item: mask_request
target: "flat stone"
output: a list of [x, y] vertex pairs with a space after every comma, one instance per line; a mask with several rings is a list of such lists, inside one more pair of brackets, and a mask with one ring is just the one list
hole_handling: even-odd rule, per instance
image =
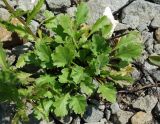
[[160, 70], [156, 70], [155, 72], [154, 70], [152, 74], [154, 78], [158, 81], [160, 81]]
[[116, 114], [120, 109], [119, 105], [117, 104], [119, 103], [115, 103], [110, 106], [112, 114]]
[[10, 13], [8, 12], [9, 11], [3, 8], [0, 8], [0, 18], [4, 20], [8, 20], [10, 16]]
[[105, 113], [105, 118], [108, 120], [110, 120], [111, 115], [111, 111], [107, 109], [103, 112]]
[[160, 28], [158, 28], [155, 32], [155, 36], [158, 44], [159, 42], [160, 44]]
[[83, 120], [88, 123], [97, 122], [98, 122], [102, 119], [104, 114], [102, 113], [104, 112], [100, 111], [97, 107], [92, 106], [88, 106], [86, 111], [84, 115], [83, 116]]
[[[147, 1], [141, 0], [137, 0], [133, 2], [125, 8], [123, 9], [122, 16], [122, 23], [130, 25], [133, 29], [137, 28], [140, 25], [144, 25], [144, 28], [146, 25], [146, 27], [150, 25], [150, 24], [153, 19], [157, 19], [154, 21], [159, 21], [160, 19], [160, 5], [152, 3]], [[155, 17], [157, 18], [154, 18]]]
[[131, 124], [152, 124], [153, 122], [152, 114], [150, 113], [141, 112], [137, 112], [131, 119]]
[[156, 15], [152, 21], [150, 26], [153, 28], [160, 28], [160, 21], [158, 19], [160, 18], [157, 16]]
[[71, 6], [71, 1], [69, 0], [46, 0], [47, 3], [50, 9], [54, 10], [55, 9], [64, 8], [62, 7], [67, 7]]
[[102, 16], [104, 11], [106, 7], [110, 7], [112, 11], [113, 12], [117, 11], [122, 7], [129, 1], [127, 0], [89, 0], [89, 2], [87, 3], [89, 7], [89, 13], [90, 11], [88, 23], [91, 24], [95, 23], [98, 18]]
[[76, 16], [75, 15], [76, 10], [77, 12], [77, 8], [75, 7], [69, 7], [71, 8], [67, 8], [67, 13], [72, 17]]
[[86, 124], [114, 124], [110, 122], [105, 119], [101, 119], [100, 122], [96, 122], [88, 123], [83, 123]]
[[115, 29], [115, 31], [126, 30], [130, 27], [129, 26], [125, 24], [121, 23], [118, 23]]
[[158, 101], [156, 97], [148, 95], [144, 97], [140, 97], [134, 101], [133, 102], [132, 107], [133, 105], [133, 109], [134, 108], [146, 111], [147, 112], [151, 112], [153, 108], [154, 108]]
[[141, 78], [141, 74], [140, 71], [135, 68], [133, 72], [131, 74], [134, 80], [136, 81], [140, 79]]
[[144, 64], [144, 70], [147, 70], [145, 71], [150, 72], [157, 69], [158, 67], [154, 65], [153, 65], [146, 61]]
[[156, 54], [160, 54], [160, 44], [156, 44], [154, 47], [154, 51]]
[[128, 123], [130, 119], [133, 115], [133, 113], [132, 112], [120, 110], [121, 111], [119, 111], [114, 115], [113, 116], [112, 120], [114, 124], [128, 124]]

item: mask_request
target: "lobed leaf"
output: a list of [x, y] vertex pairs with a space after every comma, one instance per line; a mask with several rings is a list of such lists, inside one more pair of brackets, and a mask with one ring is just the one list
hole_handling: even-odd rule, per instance
[[87, 4], [82, 2], [77, 8], [76, 17], [76, 21], [78, 26], [81, 24], [86, 22], [88, 15], [89, 10]]
[[52, 56], [53, 64], [58, 67], [64, 67], [65, 65], [69, 65], [72, 61], [74, 59], [75, 55], [74, 56], [75, 53], [73, 49], [66, 46], [62, 47], [64, 46], [58, 46], [57, 48], [56, 46], [55, 53], [52, 54]]
[[85, 111], [85, 109], [87, 105], [86, 98], [84, 96], [80, 95], [75, 95], [77, 96], [72, 96], [70, 99], [69, 104], [70, 108], [77, 114], [83, 115]]
[[61, 96], [61, 97], [56, 99], [56, 100], [53, 104], [53, 105], [55, 109], [54, 110], [54, 114], [55, 112], [56, 116], [61, 117], [63, 117], [67, 115], [68, 114], [68, 110], [67, 105], [68, 107], [68, 100], [70, 99], [70, 95], [69, 94], [65, 94], [67, 95]]
[[114, 86], [110, 84], [104, 84], [100, 85], [98, 89], [98, 93], [100, 93], [100, 96], [104, 99], [105, 99], [110, 102], [112, 103], [116, 102], [116, 96], [117, 92], [115, 88], [116, 87], [112, 87]]

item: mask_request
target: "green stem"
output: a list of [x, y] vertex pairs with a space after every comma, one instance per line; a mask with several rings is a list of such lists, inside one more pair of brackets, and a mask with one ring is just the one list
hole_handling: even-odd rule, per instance
[[21, 18], [20, 17], [16, 17], [15, 12], [15, 10], [11, 7], [7, 1], [8, 0], [2, 0], [4, 3], [8, 11], [14, 15], [25, 27], [27, 32], [31, 35], [33, 36], [34, 40], [37, 40], [37, 37], [36, 36], [27, 25], [25, 21]]

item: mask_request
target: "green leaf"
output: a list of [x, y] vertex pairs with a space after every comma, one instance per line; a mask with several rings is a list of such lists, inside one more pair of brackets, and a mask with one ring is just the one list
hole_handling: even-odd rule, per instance
[[136, 59], [141, 55], [143, 48], [140, 35], [138, 32], [134, 31], [126, 35], [121, 38], [117, 45], [114, 49], [115, 50], [117, 50], [116, 53], [115, 57], [119, 58], [124, 61], [130, 62], [134, 59]]
[[133, 43], [130, 43], [126, 46], [120, 47], [117, 52], [116, 55], [117, 58], [119, 58], [124, 61], [129, 61], [130, 62], [134, 59], [136, 59], [141, 55], [142, 51], [142, 45], [139, 43], [135, 43], [137, 42]]
[[46, 10], [44, 14], [45, 18], [45, 19], [44, 23], [48, 30], [49, 29], [53, 29], [57, 27], [58, 23], [58, 22], [55, 16], [54, 17], [54, 13], [50, 11]]
[[83, 115], [85, 111], [85, 109], [87, 105], [86, 98], [84, 96], [80, 95], [75, 95], [77, 96], [72, 96], [70, 101], [69, 104], [70, 108], [77, 114]]
[[45, 84], [51, 84], [55, 83], [55, 77], [48, 75], [42, 75], [42, 76], [36, 79], [36, 85], [41, 86]]
[[110, 102], [113, 103], [117, 102], [116, 101], [116, 96], [117, 92], [114, 86], [110, 84], [103, 84], [99, 86], [98, 93], [100, 93], [100, 96], [104, 99], [105, 99]]
[[5, 52], [2, 46], [2, 44], [0, 44], [0, 66], [1, 66], [3, 70], [8, 70], [9, 69], [9, 65], [6, 59], [7, 57]]
[[103, 53], [108, 51], [109, 53], [109, 47], [108, 47], [106, 42], [104, 38], [98, 35], [93, 35], [92, 40], [92, 45], [91, 49], [95, 56], [96, 55], [97, 57], [98, 54]]
[[76, 17], [76, 21], [78, 26], [81, 24], [86, 22], [88, 16], [88, 12], [89, 10], [87, 4], [82, 2], [77, 8]]
[[59, 76], [59, 82], [62, 83], [68, 83], [69, 79], [68, 81], [69, 75], [69, 69], [67, 68], [63, 68], [65, 69], [62, 69], [61, 73], [62, 71], [62, 75]]
[[38, 60], [34, 53], [31, 51], [27, 52], [29, 53], [25, 53], [20, 55], [16, 64], [16, 68], [21, 68], [25, 66], [27, 64], [32, 64], [36, 65], [36, 66], [40, 64], [39, 61], [41, 60]]
[[21, 54], [23, 55], [20, 55], [18, 59], [16, 64], [16, 68], [21, 68], [25, 66], [26, 62], [25, 59], [26, 61], [25, 57], [26, 59], [26, 54]]
[[29, 84], [30, 82], [30, 78], [31, 74], [29, 73], [24, 72], [20, 71], [22, 72], [17, 72], [16, 75], [19, 80], [20, 80], [21, 84]]
[[80, 83], [80, 82], [84, 77], [84, 68], [80, 66], [76, 66], [72, 68], [71, 76], [73, 79], [73, 80], [76, 84]]
[[131, 43], [136, 43], [134, 44], [138, 43], [141, 43], [142, 41], [141, 40], [140, 33], [136, 31], [130, 31], [132, 32], [128, 32], [130, 33], [122, 37], [121, 38], [117, 45], [116, 45], [115, 49], [121, 48], [127, 46]]
[[86, 75], [85, 80], [81, 81], [80, 85], [81, 91], [81, 92], [86, 94], [90, 96], [93, 92], [95, 89], [95, 84], [94, 86], [93, 81], [91, 77], [87, 76]]
[[10, 102], [15, 101], [13, 102], [18, 102], [20, 97], [18, 92], [17, 85], [19, 82], [19, 81], [14, 73], [12, 73], [8, 71], [0, 71], [0, 95], [1, 93], [0, 98], [0, 102]]
[[52, 67], [52, 57], [51, 56], [52, 52], [50, 48], [45, 42], [46, 41], [40, 40], [36, 42], [35, 49], [36, 47], [35, 52], [36, 54], [40, 60], [44, 63], [43, 66], [46, 67], [50, 67], [48, 68]]
[[68, 100], [70, 99], [70, 95], [69, 94], [65, 94], [67, 95], [61, 96], [61, 97], [56, 99], [56, 100], [53, 104], [54, 108], [55, 106], [54, 113], [55, 113], [57, 117], [63, 117], [67, 115], [68, 113]]
[[26, 21], [28, 25], [32, 19], [34, 19], [37, 14], [40, 10], [44, 3], [44, 0], [39, 0], [35, 7], [34, 6], [33, 10], [28, 14], [27, 21]]
[[152, 55], [154, 56], [149, 56], [149, 61], [153, 64], [159, 66], [160, 66], [160, 54], [159, 56], [157, 55]]
[[75, 56], [74, 53], [75, 53], [73, 49], [66, 46], [62, 47], [64, 46], [58, 46], [57, 48], [56, 46], [55, 53], [52, 54], [52, 58], [54, 63], [53, 64], [58, 67], [64, 67], [65, 65], [69, 65], [71, 63]]
[[109, 57], [108, 54], [104, 53], [99, 55], [98, 54], [97, 58], [93, 58], [89, 64], [90, 65], [90, 69], [94, 71], [93, 72], [97, 75], [99, 75], [101, 71], [101, 69], [107, 65], [109, 61]]
[[71, 17], [69, 17], [69, 15], [64, 14], [66, 15], [62, 14], [61, 14], [58, 19], [59, 23], [62, 27], [64, 29], [64, 33], [66, 33], [72, 37], [73, 39], [74, 35], [73, 24], [72, 18], [71, 20]]
[[112, 32], [111, 33], [112, 28], [112, 24], [111, 23], [107, 25], [102, 28], [102, 36], [107, 39], [111, 37], [109, 36], [113, 35], [111, 34]]
[[91, 33], [89, 34], [92, 34], [98, 31], [104, 27], [106, 25], [110, 24], [110, 23], [107, 17], [106, 16], [102, 16], [102, 17], [98, 19], [94, 25], [92, 27]]

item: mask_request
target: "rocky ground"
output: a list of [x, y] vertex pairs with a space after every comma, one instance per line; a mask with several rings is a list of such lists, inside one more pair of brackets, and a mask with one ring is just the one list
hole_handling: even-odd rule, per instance
[[[160, 124], [160, 104], [159, 100], [160, 94], [160, 87], [155, 87], [157, 83], [160, 83], [160, 68], [156, 66], [152, 65], [148, 62], [148, 56], [155, 54], [160, 54], [160, 0], [96, 0], [89, 0], [87, 2], [90, 9], [90, 18], [88, 21], [89, 24], [94, 23], [96, 19], [100, 17], [103, 13], [105, 7], [107, 6], [111, 7], [113, 13], [116, 19], [120, 22], [115, 30], [115, 34], [120, 34], [130, 30], [136, 29], [141, 32], [143, 38], [143, 42], [145, 47], [142, 57], [138, 60], [133, 63], [136, 69], [132, 74], [133, 77], [136, 81], [133, 86], [124, 91], [119, 91], [118, 96], [118, 102], [112, 105], [94, 100], [88, 107], [86, 112], [83, 117], [76, 117], [68, 116], [64, 118], [59, 119], [55, 118], [51, 122], [51, 124], [59, 123], [70, 124], [79, 124], [83, 123], [90, 124], [139, 124]], [[32, 43], [25, 43], [25, 41], [17, 40], [19, 38], [17, 36], [0, 27], [0, 38], [8, 49], [7, 52], [8, 52], [9, 60], [14, 63], [15, 59], [19, 54], [24, 52], [28, 50], [32, 47]], [[73, 0], [46, 0], [45, 4], [42, 9], [42, 13], [46, 9], [53, 11], [54, 13], [67, 12], [72, 16], [75, 10], [76, 10], [75, 5], [77, 1]], [[11, 110], [14, 108], [6, 105], [0, 105], [0, 124], [9, 124], [12, 116], [11, 112], [7, 110]], [[28, 10], [32, 9], [34, 5], [30, 4], [30, 0], [8, 0], [12, 6], [16, 8], [20, 8], [24, 10]], [[0, 1], [0, 18], [7, 19], [10, 15], [4, 6], [2, 1]], [[40, 21], [43, 18], [40, 13], [32, 23], [32, 29], [35, 33]], [[30, 124], [44, 124], [44, 121], [37, 121], [31, 116]], [[19, 42], [12, 42], [17, 41]]]

